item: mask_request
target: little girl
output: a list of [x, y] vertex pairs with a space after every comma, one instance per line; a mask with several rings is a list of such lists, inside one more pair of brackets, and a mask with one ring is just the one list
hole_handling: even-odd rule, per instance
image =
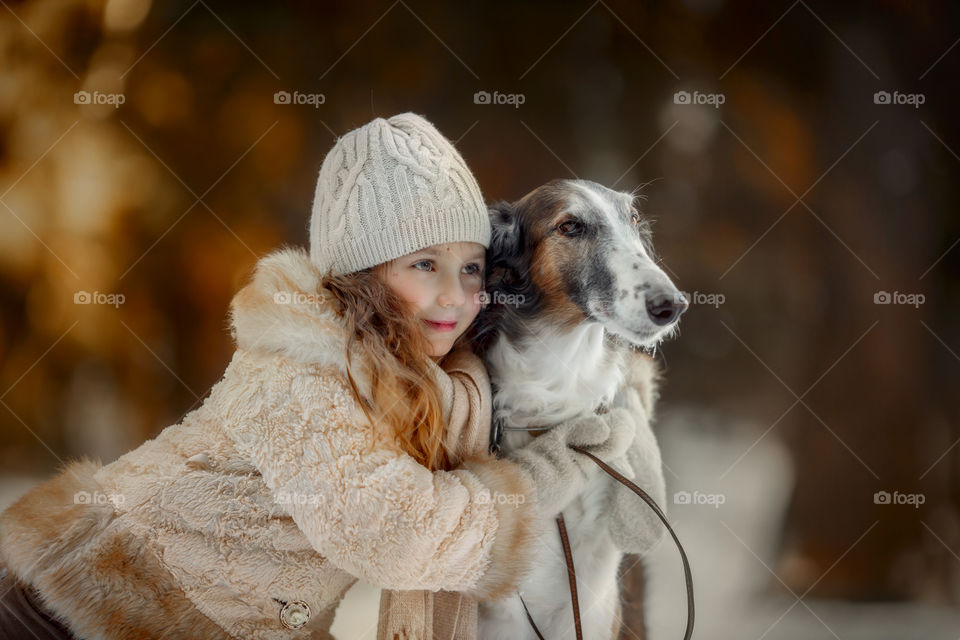
[[251, 282], [231, 302], [232, 332], [238, 347], [223, 376], [199, 409], [109, 465], [78, 460], [26, 494], [0, 517], [0, 638], [141, 638], [242, 639], [327, 638], [338, 602], [359, 577], [382, 588], [380, 637], [473, 638], [476, 633], [476, 602], [510, 595], [527, 569], [534, 537], [584, 484], [591, 464], [577, 475], [567, 443], [582, 444], [607, 461], [624, 455], [630, 426], [616, 411], [559, 426], [532, 444], [521, 462], [489, 455], [490, 384], [481, 361], [459, 340], [479, 312], [490, 226], [479, 188], [458, 152], [429, 122], [411, 113], [373, 121], [338, 140], [320, 169], [311, 221], [310, 250], [284, 249], [260, 259]]

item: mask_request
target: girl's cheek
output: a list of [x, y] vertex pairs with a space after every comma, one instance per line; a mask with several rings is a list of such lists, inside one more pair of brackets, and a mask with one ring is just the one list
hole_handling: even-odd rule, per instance
[[479, 292], [471, 297], [470, 308], [470, 324], [475, 320], [478, 315], [482, 305], [479, 298]]

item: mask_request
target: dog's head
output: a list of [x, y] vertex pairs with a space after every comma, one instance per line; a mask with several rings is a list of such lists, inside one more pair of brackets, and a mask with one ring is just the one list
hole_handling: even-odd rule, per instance
[[487, 285], [490, 307], [483, 320], [488, 330], [480, 329], [480, 339], [494, 331], [516, 339], [530, 334], [529, 321], [546, 321], [556, 328], [574, 327], [584, 322], [599, 322], [610, 332], [635, 345], [650, 349], [670, 334], [689, 304], [655, 261], [648, 222], [637, 209], [633, 194], [615, 191], [589, 180], [554, 180], [534, 190], [515, 203], [499, 203], [490, 208], [492, 236], [487, 265]]

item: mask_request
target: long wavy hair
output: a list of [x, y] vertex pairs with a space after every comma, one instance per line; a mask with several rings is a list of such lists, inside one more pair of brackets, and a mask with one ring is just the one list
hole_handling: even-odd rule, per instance
[[[395, 445], [431, 470], [450, 469], [452, 453], [444, 445], [444, 424], [438, 388], [430, 372], [430, 358], [427, 340], [413, 314], [402, 299], [389, 287], [381, 276], [384, 264], [348, 274], [327, 274], [321, 281], [321, 287], [328, 290], [347, 328], [346, 367], [348, 381], [357, 402], [373, 425], [384, 427]], [[353, 376], [352, 352], [357, 346], [362, 356], [363, 365], [369, 367], [372, 396], [369, 405], [360, 394]], [[452, 352], [464, 346], [467, 331], [453, 345]], [[437, 364], [442, 366], [442, 357]]]

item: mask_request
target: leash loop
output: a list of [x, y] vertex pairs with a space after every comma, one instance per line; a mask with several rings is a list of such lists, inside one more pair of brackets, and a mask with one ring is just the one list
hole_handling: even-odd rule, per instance
[[[692, 574], [687, 556], [677, 536], [660, 507], [646, 492], [631, 481], [588, 451], [571, 443], [570, 448], [589, 457], [600, 466], [602, 470], [635, 493], [654, 511], [671, 535], [679, 551], [683, 566], [685, 581], [687, 608], [687, 621], [683, 639], [688, 640], [692, 639], [695, 617], [694, 592]], [[575, 570], [570, 546], [562, 514], [556, 519], [562, 542], [568, 574], [577, 640], [582, 640], [582, 633]], [[543, 636], [534, 621], [526, 604], [520, 595], [521, 602], [531, 625], [540, 640], [544, 640]]]
[[[677, 535], [659, 506], [646, 492], [617, 471], [588, 451], [576, 445], [569, 445], [572, 449], [589, 457], [595, 462], [609, 475], [627, 487], [647, 503], [650, 508], [654, 511], [667, 529], [674, 541], [680, 554], [684, 571], [687, 606], [687, 621], [683, 639], [688, 640], [692, 637], [695, 615], [693, 580], [688, 558], [682, 545]], [[572, 564], [568, 570], [573, 571]]]

